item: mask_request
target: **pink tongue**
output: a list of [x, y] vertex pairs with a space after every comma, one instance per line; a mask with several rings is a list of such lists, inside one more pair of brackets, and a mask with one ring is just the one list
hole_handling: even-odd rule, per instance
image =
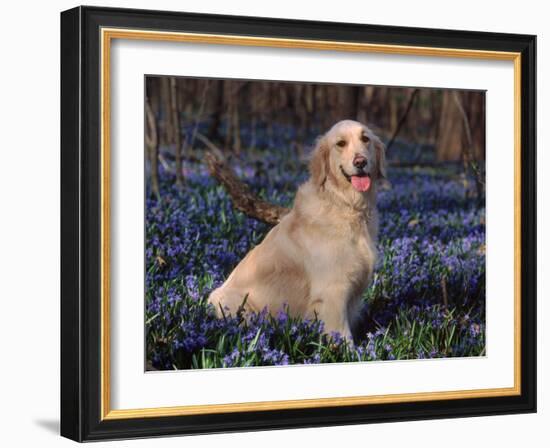
[[371, 180], [369, 176], [351, 176], [351, 181], [352, 185], [356, 190], [360, 192], [364, 192], [368, 190], [370, 188]]

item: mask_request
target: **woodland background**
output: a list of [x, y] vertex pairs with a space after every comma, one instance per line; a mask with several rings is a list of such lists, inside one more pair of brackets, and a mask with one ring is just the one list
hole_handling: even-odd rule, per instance
[[[291, 125], [295, 130], [294, 148], [301, 156], [312, 144], [311, 137], [323, 133], [340, 119], [354, 119], [369, 125], [388, 144], [388, 156], [393, 165], [451, 162], [463, 162], [466, 171], [473, 161], [483, 161], [485, 157], [485, 92], [374, 86], [351, 86], [336, 84], [316, 84], [283, 82], [195, 79], [176, 77], [148, 77], [146, 81], [146, 140], [151, 167], [153, 188], [158, 191], [158, 169], [159, 147], [172, 147], [178, 184], [183, 180], [182, 159], [194, 159], [193, 149], [207, 147], [213, 142], [226, 153], [238, 155], [245, 149], [256, 146], [258, 134], [263, 132], [268, 139], [273, 139], [275, 125]], [[413, 150], [400, 155], [389, 151], [397, 138], [413, 146]], [[425, 157], [427, 151], [432, 157]]]

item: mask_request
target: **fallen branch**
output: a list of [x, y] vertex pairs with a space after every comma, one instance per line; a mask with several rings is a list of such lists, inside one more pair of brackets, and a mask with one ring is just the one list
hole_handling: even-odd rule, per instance
[[222, 150], [220, 149], [215, 145], [205, 136], [202, 133], [198, 132], [196, 134], [196, 138], [204, 144], [218, 159], [223, 160], [225, 159]]
[[235, 208], [246, 214], [248, 216], [260, 221], [271, 225], [275, 225], [279, 223], [282, 217], [288, 213], [290, 209], [264, 201], [251, 191], [247, 184], [240, 180], [235, 173], [227, 163], [221, 150], [201, 134], [197, 133], [197, 138], [201, 141], [209, 148], [205, 155], [206, 164], [210, 173], [217, 181], [223, 185], [230, 197]]

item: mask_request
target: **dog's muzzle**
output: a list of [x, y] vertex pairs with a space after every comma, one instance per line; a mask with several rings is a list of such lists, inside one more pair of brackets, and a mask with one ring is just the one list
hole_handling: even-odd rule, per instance
[[352, 185], [355, 190], [362, 193], [368, 191], [371, 185], [371, 180], [370, 173], [365, 172], [361, 170], [357, 173], [351, 175], [346, 172], [340, 164], [340, 169], [343, 175]]

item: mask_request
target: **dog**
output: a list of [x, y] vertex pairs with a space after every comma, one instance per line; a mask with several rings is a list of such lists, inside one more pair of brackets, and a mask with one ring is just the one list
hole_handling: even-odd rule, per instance
[[222, 285], [211, 293], [208, 300], [215, 308], [218, 316], [237, 313], [242, 305], [245, 311], [258, 312], [265, 308], [273, 315], [285, 307], [291, 315], [311, 319], [316, 317], [324, 322], [324, 333], [337, 332], [353, 344], [352, 329], [360, 315], [361, 296], [371, 281], [377, 256], [376, 245], [378, 230], [378, 216], [376, 208], [376, 192], [382, 179], [386, 177], [385, 145], [366, 125], [350, 120], [344, 120], [337, 123], [325, 134], [318, 139], [309, 163], [310, 179], [298, 189], [292, 209], [269, 232], [261, 243], [248, 252]]

